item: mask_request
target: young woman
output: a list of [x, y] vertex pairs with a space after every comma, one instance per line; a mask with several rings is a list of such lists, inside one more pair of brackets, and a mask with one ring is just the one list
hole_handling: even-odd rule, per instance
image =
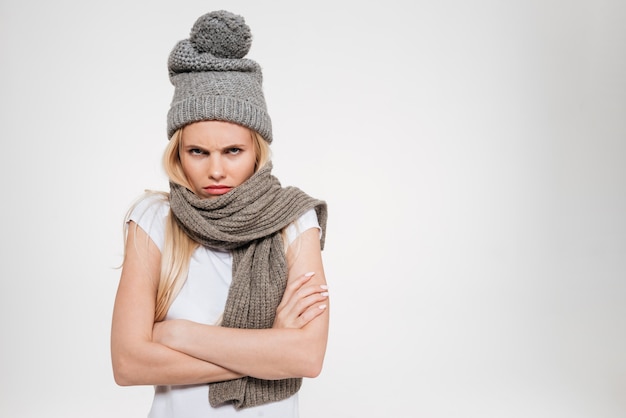
[[326, 348], [329, 321], [328, 295], [321, 254], [325, 237], [326, 203], [311, 197], [296, 187], [282, 187], [272, 173], [269, 145], [272, 140], [271, 124], [263, 97], [261, 69], [256, 62], [245, 58], [251, 43], [250, 31], [243, 18], [223, 10], [202, 15], [194, 24], [189, 38], [179, 42], [170, 54], [168, 69], [175, 91], [168, 117], [168, 144], [162, 161], [170, 180], [170, 193], [148, 193], [130, 210], [125, 223], [125, 257], [113, 314], [111, 346], [114, 377], [119, 385], [155, 385], [155, 395], [149, 417], [229, 417], [276, 416], [286, 418], [299, 416], [297, 394], [304, 377], [316, 377], [321, 371]]

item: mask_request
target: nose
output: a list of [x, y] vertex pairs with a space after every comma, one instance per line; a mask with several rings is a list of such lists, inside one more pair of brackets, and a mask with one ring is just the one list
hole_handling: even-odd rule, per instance
[[213, 180], [218, 181], [224, 178], [225, 176], [224, 172], [224, 168], [221, 160], [221, 156], [212, 154], [210, 160], [209, 164], [208, 171], [209, 178]]

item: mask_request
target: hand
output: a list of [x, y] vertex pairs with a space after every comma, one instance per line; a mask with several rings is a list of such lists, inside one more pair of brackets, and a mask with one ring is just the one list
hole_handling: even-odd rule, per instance
[[326, 285], [306, 285], [314, 275], [312, 271], [301, 276], [291, 283], [288, 283], [282, 299], [277, 309], [275, 318], [273, 328], [301, 328], [303, 327], [326, 310], [327, 306], [324, 302], [328, 297], [328, 289]]

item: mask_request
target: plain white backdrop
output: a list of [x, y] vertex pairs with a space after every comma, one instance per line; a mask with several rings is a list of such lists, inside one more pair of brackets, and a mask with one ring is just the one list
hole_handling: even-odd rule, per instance
[[109, 353], [110, 320], [122, 253], [122, 220], [127, 207], [146, 188], [165, 189], [167, 184], [159, 162], [166, 143], [165, 118], [173, 90], [167, 77], [166, 58], [177, 41], [187, 37], [195, 18], [210, 10], [227, 9], [245, 16], [255, 38], [249, 56], [263, 66], [267, 102], [274, 123], [274, 172], [285, 185], [295, 185], [330, 204], [325, 262], [332, 300], [330, 341], [323, 375], [305, 381], [301, 395], [301, 418], [327, 417], [526, 418], [623, 418], [626, 414], [626, 4], [618, 0], [334, 1], [110, 1], [106, 2], [1, 0], [0, 5], [0, 125], [3, 133], [0, 172], [2, 182], [0, 324], [0, 417], [144, 417], [152, 396], [152, 387], [117, 387], [112, 378]]

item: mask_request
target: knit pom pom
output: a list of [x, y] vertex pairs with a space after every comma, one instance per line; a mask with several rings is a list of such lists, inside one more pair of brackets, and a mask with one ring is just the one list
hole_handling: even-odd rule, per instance
[[245, 22], [243, 17], [227, 11], [222, 10], [208, 13], [198, 18], [193, 27], [190, 34], [190, 40], [199, 52], [207, 52], [219, 58], [230, 58], [239, 59], [244, 57], [248, 52], [250, 48], [252, 38], [250, 29]]

